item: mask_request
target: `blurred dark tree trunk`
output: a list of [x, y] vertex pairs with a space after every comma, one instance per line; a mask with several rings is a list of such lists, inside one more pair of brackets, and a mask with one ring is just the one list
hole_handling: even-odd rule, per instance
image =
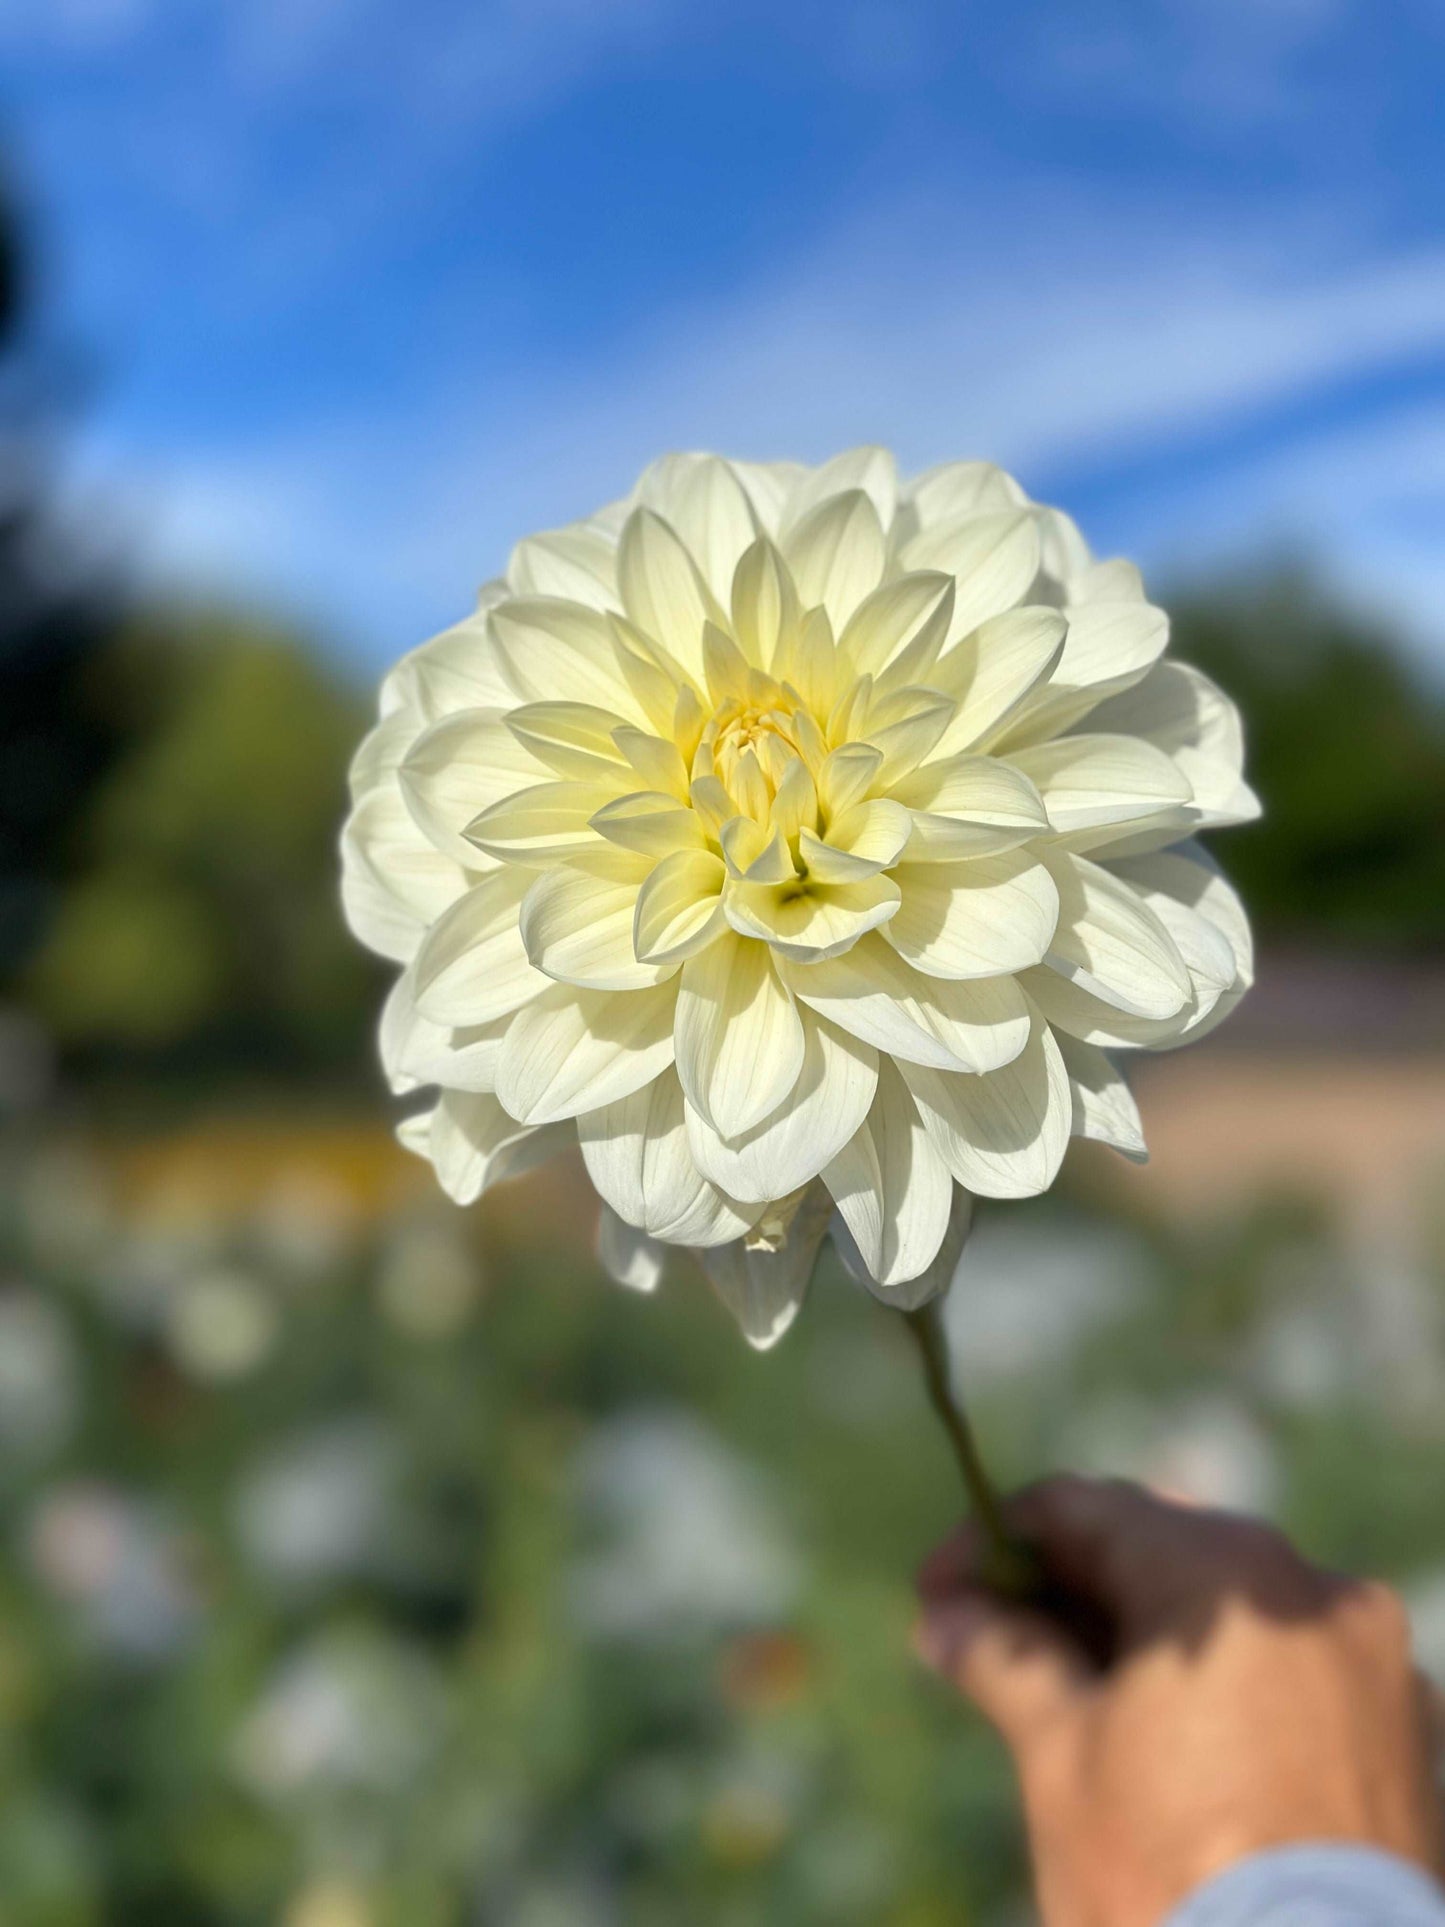
[[48, 476], [57, 432], [60, 370], [33, 317], [31, 258], [12, 196], [0, 180], [0, 996], [5, 995], [44, 931], [73, 858], [74, 834], [93, 786], [115, 752], [118, 736], [90, 692], [88, 670], [116, 625], [119, 603], [115, 582], [98, 563], [85, 561], [59, 528], [49, 500]]

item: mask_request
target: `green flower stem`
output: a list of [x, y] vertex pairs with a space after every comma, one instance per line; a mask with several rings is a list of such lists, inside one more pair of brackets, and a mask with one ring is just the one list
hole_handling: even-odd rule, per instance
[[1044, 1576], [1038, 1557], [1009, 1532], [995, 1488], [984, 1466], [969, 1422], [953, 1392], [947, 1344], [940, 1315], [942, 1298], [934, 1298], [918, 1310], [903, 1314], [920, 1354], [929, 1399], [950, 1439], [973, 1514], [985, 1543], [979, 1574], [988, 1587], [1016, 1598], [1036, 1597], [1044, 1586]]

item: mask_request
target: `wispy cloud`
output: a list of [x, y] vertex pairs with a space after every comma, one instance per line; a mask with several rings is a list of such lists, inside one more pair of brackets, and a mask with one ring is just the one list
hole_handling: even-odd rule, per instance
[[[645, 460], [667, 446], [721, 446], [740, 453], [821, 455], [854, 439], [885, 438], [913, 465], [974, 452], [1004, 460], [1037, 485], [1064, 473], [1087, 495], [1092, 474], [1138, 457], [1162, 468], [1164, 492], [1206, 553], [1311, 531], [1352, 534], [1378, 555], [1396, 527], [1401, 472], [1389, 453], [1403, 434], [1440, 456], [1436, 418], [1341, 432], [1331, 470], [1311, 434], [1200, 489], [1186, 461], [1191, 438], [1424, 350], [1445, 354], [1445, 249], [1393, 256], [1314, 257], [1283, 269], [1272, 226], [1089, 223], [1071, 208], [1034, 245], [912, 203], [875, 211], [844, 229], [768, 293], [674, 305], [606, 360], [520, 371], [506, 394], [474, 392], [465, 364], [440, 371], [429, 392], [382, 404], [359, 398], [354, 414], [281, 445], [240, 445], [168, 471], [157, 453], [157, 545], [169, 565], [259, 576], [336, 615], [377, 644], [407, 620], [443, 621], [527, 528], [575, 516], [624, 489]], [[1134, 520], [1154, 553], [1180, 559], [1156, 500]], [[1357, 445], [1349, 519], [1335, 512], [1353, 434]]]

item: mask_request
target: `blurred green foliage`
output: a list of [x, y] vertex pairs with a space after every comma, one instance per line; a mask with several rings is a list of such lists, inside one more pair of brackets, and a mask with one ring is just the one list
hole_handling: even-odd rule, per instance
[[[271, 1210], [239, 1222], [119, 1219], [86, 1169], [30, 1154], [8, 1168], [0, 1233], [4, 1530], [0, 1550], [0, 1917], [34, 1927], [453, 1927], [823, 1927], [925, 1927], [1016, 1920], [1023, 1861], [1012, 1787], [997, 1744], [909, 1658], [910, 1572], [958, 1509], [955, 1475], [895, 1320], [826, 1266], [799, 1327], [767, 1360], [749, 1354], [697, 1273], [683, 1264], [654, 1302], [620, 1293], [567, 1254], [515, 1244], [440, 1204], [366, 1227]], [[1313, 1213], [1278, 1207], [1206, 1235], [1122, 1234], [1056, 1203], [984, 1219], [956, 1305], [962, 1374], [992, 1458], [1010, 1479], [1059, 1463], [1137, 1471], [1275, 1512], [1317, 1557], [1389, 1573], [1445, 1607], [1445, 1401], [1440, 1380], [1441, 1271], [1415, 1278], [1408, 1315], [1345, 1261]]]
[[1413, 668], [1385, 628], [1335, 606], [1306, 572], [1285, 571], [1254, 584], [1174, 603], [1172, 648], [1214, 675], [1240, 706], [1246, 721], [1249, 774], [1265, 805], [1264, 820], [1230, 834], [1220, 847], [1262, 936], [1437, 953], [1445, 944], [1445, 695]]
[[29, 988], [38, 1011], [67, 1045], [160, 1050], [183, 1045], [201, 1061], [220, 1057], [292, 1076], [363, 1058], [362, 1039], [376, 1007], [377, 975], [343, 930], [336, 904], [336, 843], [348, 757], [365, 725], [366, 707], [290, 636], [238, 618], [198, 613], [134, 619], [91, 667], [91, 697], [118, 726], [124, 746], [92, 789], [78, 837], [78, 870], [30, 967]]

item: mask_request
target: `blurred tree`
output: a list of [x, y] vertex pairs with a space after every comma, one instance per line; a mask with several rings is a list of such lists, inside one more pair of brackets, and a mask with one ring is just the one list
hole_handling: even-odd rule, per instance
[[41, 933], [66, 874], [72, 834], [90, 786], [114, 752], [116, 731], [88, 692], [84, 670], [115, 621], [116, 596], [97, 568], [85, 566], [59, 534], [47, 504], [47, 464], [53, 443], [58, 384], [56, 355], [30, 325], [30, 255], [10, 197], [0, 175], [0, 993]]
[[124, 730], [127, 745], [93, 795], [84, 834], [86, 865], [68, 894], [29, 975], [36, 1004], [64, 1045], [244, 1059], [258, 1070], [311, 1069], [327, 1059], [366, 1063], [365, 1037], [379, 992], [373, 968], [342, 928], [337, 903], [335, 848], [349, 754], [366, 723], [361, 703], [329, 677], [314, 656], [282, 632], [227, 614], [192, 612], [136, 617], [98, 668], [106, 708]]
[[1266, 805], [1263, 820], [1222, 838], [1224, 859], [1265, 939], [1328, 941], [1420, 951], [1445, 948], [1445, 699], [1417, 673], [1389, 635], [1327, 600], [1319, 587], [1299, 572], [1283, 572], [1226, 596], [1174, 600], [1173, 648], [1217, 677], [1244, 711], [1249, 752], [1247, 772]]

